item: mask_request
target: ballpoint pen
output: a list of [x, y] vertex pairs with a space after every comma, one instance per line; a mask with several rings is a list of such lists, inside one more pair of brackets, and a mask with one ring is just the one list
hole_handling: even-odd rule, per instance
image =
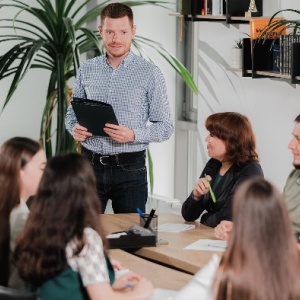
[[138, 208], [136, 209], [141, 218], [145, 220], [145, 218], [144, 214], [141, 210], [141, 209]]
[[216, 202], [216, 198], [214, 192], [213, 193], [209, 180], [205, 177], [207, 177], [205, 173], [204, 175], [206, 180], [207, 181], [210, 194], [213, 201], [214, 202]]
[[151, 220], [152, 220], [155, 213], [156, 209], [152, 209], [144, 225], [144, 228], [148, 228], [151, 222]]
[[223, 245], [225, 246], [211, 244], [207, 244], [207, 246], [211, 247], [220, 248], [225, 250], [227, 247], [228, 246]]
[[133, 288], [134, 284], [130, 282], [127, 282], [125, 285], [126, 288]]

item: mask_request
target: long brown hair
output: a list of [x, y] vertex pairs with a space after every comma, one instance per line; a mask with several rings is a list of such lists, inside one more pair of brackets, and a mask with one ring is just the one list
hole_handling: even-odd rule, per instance
[[258, 155], [256, 152], [256, 145], [255, 138], [250, 121], [247, 117], [239, 113], [235, 112], [224, 112], [222, 113], [216, 113], [209, 116], [206, 120], [205, 126], [208, 131], [213, 135], [224, 141], [226, 148], [226, 158], [229, 162], [237, 164], [239, 166], [250, 160], [258, 160]]
[[20, 204], [21, 185], [20, 178], [20, 172], [27, 164], [42, 148], [41, 144], [31, 139], [24, 137], [15, 137], [6, 141], [0, 148], [0, 223], [0, 264], [1, 268], [0, 275], [0, 284], [6, 286], [8, 281], [9, 267], [9, 248], [10, 232], [9, 219], [11, 211]]
[[216, 300], [283, 300], [300, 299], [300, 256], [295, 236], [292, 231], [291, 225], [285, 204], [281, 195], [277, 189], [267, 181], [261, 178], [255, 178], [244, 183], [238, 188], [233, 201], [233, 228], [227, 249], [221, 261], [214, 286], [216, 293]]
[[15, 262], [20, 274], [23, 279], [33, 284], [39, 285], [63, 271], [67, 264], [65, 249], [68, 242], [75, 238], [77, 242], [77, 254], [81, 251], [84, 245], [83, 231], [86, 226], [97, 230], [105, 245], [106, 241], [101, 229], [99, 216], [100, 208], [100, 201], [97, 194], [95, 174], [89, 162], [84, 156], [74, 153], [58, 155], [48, 160], [44, 173], [41, 180], [37, 194], [24, 230], [16, 247], [15, 254]]

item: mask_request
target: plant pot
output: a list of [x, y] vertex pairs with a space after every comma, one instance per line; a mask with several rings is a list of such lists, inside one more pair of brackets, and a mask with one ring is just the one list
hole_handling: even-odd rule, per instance
[[242, 67], [242, 49], [238, 48], [233, 48], [232, 51], [233, 67], [234, 68], [241, 69]]

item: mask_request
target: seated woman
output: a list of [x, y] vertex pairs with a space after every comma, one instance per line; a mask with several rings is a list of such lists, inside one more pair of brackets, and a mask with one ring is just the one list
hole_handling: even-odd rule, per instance
[[279, 191], [267, 181], [261, 178], [256, 178], [247, 181], [238, 188], [233, 201], [233, 218], [234, 222], [226, 251], [221, 259], [215, 255], [207, 265], [194, 275], [193, 279], [179, 292], [176, 300], [212, 299], [219, 300], [279, 300], [300, 299], [300, 255], [284, 201]]
[[20, 238], [15, 251], [15, 261], [21, 277], [27, 282], [31, 291], [35, 291], [42, 300], [59, 299], [110, 299], [148, 299], [154, 290], [151, 283], [137, 274], [128, 273], [114, 282], [114, 272], [106, 251], [106, 239], [102, 231], [99, 212], [101, 207], [97, 192], [94, 172], [88, 160], [79, 154], [73, 153], [53, 157], [48, 161], [34, 202], [24, 230]]
[[259, 176], [263, 177], [263, 172], [258, 160], [258, 156], [255, 149], [255, 139], [250, 122], [247, 117], [235, 112], [225, 112], [211, 115], [207, 118], [205, 126], [209, 133], [205, 140], [207, 144], [208, 154], [211, 158], [206, 165], [194, 187], [190, 195], [185, 201], [182, 206], [182, 216], [187, 221], [194, 221], [201, 216], [200, 221], [201, 223], [211, 227], [215, 227], [223, 220], [231, 220], [232, 216], [231, 212], [232, 208], [232, 197], [235, 190], [243, 181], [252, 177]]
[[1, 268], [0, 277], [0, 283], [1, 285], [19, 289], [23, 287], [24, 283], [19, 277], [13, 262], [13, 253], [17, 238], [24, 227], [29, 211], [26, 205], [26, 202], [30, 196], [35, 195], [46, 163], [46, 158], [45, 153], [41, 146], [38, 142], [25, 137], [15, 137], [8, 140], [1, 146], [0, 151], [0, 218], [1, 222], [0, 231], [0, 264]]

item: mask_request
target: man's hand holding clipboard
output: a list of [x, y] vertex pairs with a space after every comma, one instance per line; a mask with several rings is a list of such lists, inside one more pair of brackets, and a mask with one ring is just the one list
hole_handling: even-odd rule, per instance
[[[107, 123], [103, 129], [103, 131], [107, 133], [107, 135], [113, 139], [114, 140], [120, 143], [125, 143], [129, 142], [134, 141], [135, 136], [133, 130], [126, 127], [127, 126], [120, 125], [116, 125]], [[88, 129], [78, 124], [76, 124], [73, 129], [73, 136], [76, 141], [81, 142], [85, 141], [87, 137], [93, 136], [93, 134], [88, 131]]]
[[73, 128], [73, 135], [74, 139], [78, 142], [83, 142], [87, 139], [85, 138], [92, 136], [92, 133], [88, 132], [88, 129], [78, 124], [76, 124]]
[[120, 143], [125, 143], [134, 141], [135, 137], [134, 131], [130, 129], [123, 125], [119, 125], [113, 109], [110, 104], [99, 101], [81, 98], [74, 97], [71, 103], [77, 119], [79, 123], [75, 125], [73, 129], [73, 135], [75, 140], [81, 142], [85, 141], [87, 137], [95, 135], [100, 136], [108, 136], [114, 140]]
[[103, 131], [107, 134], [114, 140], [120, 143], [125, 143], [134, 141], [135, 137], [134, 131], [131, 129], [123, 125], [116, 125], [107, 123], [103, 129]]

